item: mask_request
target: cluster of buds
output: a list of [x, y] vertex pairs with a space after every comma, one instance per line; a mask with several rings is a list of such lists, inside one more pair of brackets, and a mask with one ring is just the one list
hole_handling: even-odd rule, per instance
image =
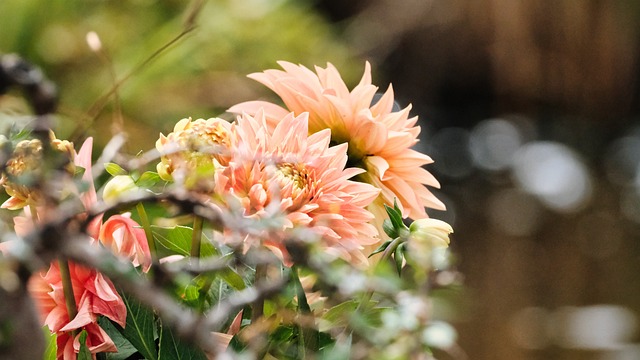
[[[42, 142], [38, 139], [27, 139], [17, 143], [9, 159], [6, 163], [0, 182], [10, 197], [1, 207], [15, 210], [30, 205], [36, 205], [41, 203], [43, 198], [43, 189], [41, 189], [41, 180], [47, 168], [44, 163], [52, 164], [45, 160]], [[56, 156], [53, 163], [70, 175], [75, 174], [75, 166], [73, 161], [75, 157], [75, 151], [72, 143], [66, 140], [57, 139], [52, 131], [50, 133], [50, 146]]]
[[166, 136], [161, 134], [156, 143], [156, 148], [162, 154], [161, 161], [157, 166], [158, 175], [164, 180], [183, 184], [187, 189], [205, 193], [213, 193], [213, 174], [217, 163], [226, 164], [228, 160], [227, 150], [230, 145], [230, 123], [218, 118], [192, 120], [187, 118], [178, 122], [171, 133]]

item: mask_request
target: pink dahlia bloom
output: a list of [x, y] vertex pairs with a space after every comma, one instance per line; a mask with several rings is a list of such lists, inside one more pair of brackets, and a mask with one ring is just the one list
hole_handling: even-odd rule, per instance
[[404, 217], [419, 218], [427, 217], [425, 207], [444, 210], [445, 206], [425, 185], [439, 188], [439, 182], [422, 166], [432, 162], [430, 157], [410, 148], [418, 142], [419, 126], [415, 126], [418, 117], [409, 117], [410, 106], [398, 111], [393, 111], [394, 95], [391, 85], [377, 103], [371, 104], [378, 89], [371, 82], [370, 64], [366, 63], [364, 74], [358, 85], [350, 91], [334, 66], [330, 64], [325, 68], [316, 67], [314, 72], [303, 66], [282, 61], [278, 63], [284, 70], [267, 70], [262, 73], [250, 73], [249, 77], [265, 85], [276, 93], [284, 101], [285, 108], [265, 101], [251, 101], [232, 106], [228, 112], [255, 114], [263, 108], [271, 128], [290, 111], [297, 115], [309, 112], [309, 131], [314, 134], [324, 129], [331, 129], [331, 142], [339, 144], [348, 143], [349, 165], [358, 167], [366, 171], [356, 179], [372, 184], [381, 190], [380, 200], [375, 202], [377, 209], [371, 210], [385, 216], [382, 204], [393, 205], [394, 198], [398, 199]]
[[[94, 359], [96, 358], [95, 354], [101, 352], [118, 352], [113, 342], [102, 328], [97, 323], [91, 323], [82, 328], [87, 332], [86, 343], [87, 347], [92, 354]], [[79, 335], [72, 337], [70, 332], [62, 332], [64, 333], [59, 333], [56, 339], [57, 347], [57, 359], [70, 360], [77, 360], [77, 354], [80, 350]]]
[[88, 333], [88, 346], [93, 353], [106, 351], [113, 352], [118, 351], [109, 336], [97, 326], [97, 315], [103, 315], [124, 327], [126, 320], [126, 306], [111, 282], [101, 274], [96, 271], [74, 263], [70, 262], [69, 266], [74, 296], [78, 311], [77, 315], [71, 319], [66, 306], [59, 266], [57, 262], [53, 262], [48, 271], [32, 276], [29, 282], [29, 290], [37, 305], [44, 323], [51, 332], [58, 334], [58, 359], [75, 359], [75, 352], [79, 351], [79, 346], [77, 338], [71, 339], [70, 331], [86, 329]]
[[[377, 230], [369, 223], [374, 216], [365, 209], [379, 195], [379, 190], [369, 184], [348, 180], [364, 170], [356, 168], [345, 168], [347, 163], [346, 144], [330, 147], [330, 130], [324, 130], [308, 136], [307, 113], [295, 117], [289, 114], [280, 119], [275, 126], [268, 126], [263, 112], [258, 112], [254, 117], [246, 114], [238, 118], [234, 128], [231, 147], [234, 151], [234, 156], [227, 165], [216, 170], [216, 193], [229, 195], [228, 204], [239, 203], [248, 217], [260, 218], [275, 206], [286, 215], [285, 229], [297, 226], [308, 227], [321, 236], [323, 247], [346, 259], [358, 263], [366, 263], [368, 259], [362, 254], [363, 247], [377, 242]], [[277, 239], [263, 240], [263, 244], [281, 255], [286, 264], [291, 265], [284, 245]]]
[[[89, 236], [100, 241], [106, 247], [111, 249], [115, 253], [123, 256], [129, 258], [134, 266], [142, 266], [143, 272], [148, 272], [152, 262], [146, 234], [139, 224], [130, 218], [130, 214], [118, 215], [111, 216], [106, 222], [102, 223], [103, 215], [99, 214], [88, 224], [87, 231]], [[87, 183], [87, 190], [80, 194], [80, 198], [86, 210], [89, 210], [97, 201], [97, 196], [93, 180], [91, 159], [93, 139], [89, 137], [83, 144], [75, 159], [75, 164], [85, 169], [82, 180]]]
[[146, 235], [144, 231], [137, 222], [129, 218], [128, 214], [125, 215], [113, 215], [100, 227], [99, 240], [107, 247], [112, 249], [114, 253], [122, 255], [129, 258], [134, 266], [141, 266], [143, 272], [148, 272], [152, 263], [150, 251]]

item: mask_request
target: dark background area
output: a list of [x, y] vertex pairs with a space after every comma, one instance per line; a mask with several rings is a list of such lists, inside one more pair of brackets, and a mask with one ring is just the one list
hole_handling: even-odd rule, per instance
[[466, 286], [452, 321], [459, 332], [459, 343], [471, 359], [640, 359], [637, 329], [640, 288], [639, 244], [640, 134], [638, 123], [638, 3], [634, 1], [520, 1], [498, 0], [458, 1], [416, 1], [364, 0], [351, 2], [317, 1], [317, 8], [334, 21], [349, 43], [364, 58], [373, 59], [387, 82], [392, 82], [399, 101], [412, 103], [423, 128], [421, 147], [436, 160], [430, 168], [443, 185], [440, 193], [448, 207], [448, 213], [431, 213], [454, 224], [452, 249]]

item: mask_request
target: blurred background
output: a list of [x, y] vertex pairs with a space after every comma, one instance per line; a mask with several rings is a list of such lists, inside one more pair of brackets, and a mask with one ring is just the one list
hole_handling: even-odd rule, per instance
[[[15, 52], [41, 66], [62, 92], [57, 131], [60, 138], [94, 136], [99, 147], [125, 128], [130, 138], [126, 150], [134, 154], [152, 147], [160, 131], [168, 133], [176, 121], [187, 116], [206, 118], [221, 115], [228, 106], [247, 99], [275, 97], [245, 74], [275, 67], [278, 59], [314, 66], [333, 62], [350, 84], [355, 84], [362, 74], [364, 59], [372, 62], [375, 82], [383, 90], [392, 82], [400, 105], [411, 103], [422, 127], [420, 149], [437, 161], [428, 167], [443, 184], [438, 194], [449, 210], [430, 214], [453, 224], [455, 231], [451, 247], [456, 270], [462, 274], [464, 286], [437, 292], [436, 316], [456, 326], [459, 344], [469, 359], [578, 359], [623, 360], [640, 359], [640, 134], [639, 109], [640, 3], [632, 0], [348, 0], [210, 0], [202, 3], [173, 0], [1, 0], [0, 5], [0, 53]], [[7, 123], [29, 112], [19, 93], [0, 98], [0, 121]], [[100, 102], [119, 79], [129, 78], [117, 88], [117, 101]], [[197, 27], [189, 32], [193, 13]], [[151, 54], [169, 44], [156, 58]]]

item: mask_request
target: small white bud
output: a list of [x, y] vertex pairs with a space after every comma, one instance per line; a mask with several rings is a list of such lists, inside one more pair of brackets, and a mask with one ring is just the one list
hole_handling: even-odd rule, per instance
[[117, 202], [120, 200], [125, 200], [128, 198], [142, 195], [143, 190], [137, 187], [131, 176], [127, 175], [118, 175], [113, 177], [110, 181], [105, 184], [103, 191], [103, 200], [108, 204], [112, 204]]
[[97, 33], [93, 31], [91, 31], [86, 34], [86, 41], [91, 50], [95, 52], [99, 52], [102, 48], [102, 44], [100, 39]]

